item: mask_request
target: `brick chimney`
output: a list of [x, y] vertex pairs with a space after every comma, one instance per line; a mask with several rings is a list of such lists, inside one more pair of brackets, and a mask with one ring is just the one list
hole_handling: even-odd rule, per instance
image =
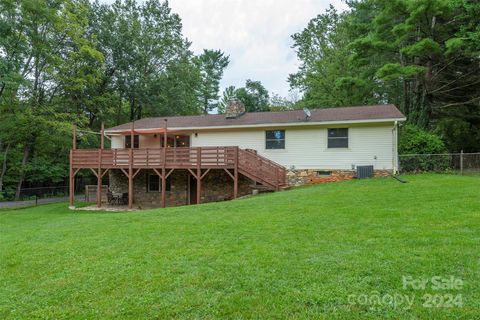
[[230, 98], [227, 105], [226, 110], [226, 118], [229, 119], [235, 118], [239, 117], [245, 113], [246, 111], [245, 105], [239, 100], [236, 98]]

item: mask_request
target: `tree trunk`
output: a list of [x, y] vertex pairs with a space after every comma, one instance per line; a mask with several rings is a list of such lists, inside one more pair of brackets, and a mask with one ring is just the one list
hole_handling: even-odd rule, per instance
[[204, 100], [203, 109], [204, 109], [203, 111], [206, 116], [208, 113], [208, 100], [205, 96]]
[[7, 144], [4, 154], [2, 168], [0, 175], [0, 192], [4, 191], [3, 190], [3, 185], [4, 177], [6, 173], [7, 167], [7, 158], [10, 146], [10, 144]]
[[120, 125], [122, 109], [123, 96], [121, 90], [119, 94], [119, 99], [117, 112], [116, 117], [116, 125]]
[[135, 120], [135, 98], [131, 97], [130, 100], [130, 120], [133, 121]]
[[31, 146], [31, 142], [29, 142], [25, 145], [24, 149], [24, 153], [23, 155], [21, 168], [20, 175], [17, 187], [15, 197], [16, 202], [20, 199], [20, 195], [21, 189], [25, 175], [25, 167], [27, 163], [30, 154]]

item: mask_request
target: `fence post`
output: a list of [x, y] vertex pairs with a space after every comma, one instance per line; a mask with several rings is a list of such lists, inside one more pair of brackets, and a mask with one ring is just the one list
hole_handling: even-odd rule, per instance
[[461, 150], [460, 155], [460, 174], [463, 175], [463, 150]]

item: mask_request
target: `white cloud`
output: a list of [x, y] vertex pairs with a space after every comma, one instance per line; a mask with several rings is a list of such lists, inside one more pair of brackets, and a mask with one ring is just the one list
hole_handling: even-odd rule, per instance
[[[290, 36], [306, 27], [308, 21], [326, 9], [331, 4], [340, 9], [346, 8], [343, 0], [170, 0], [169, 4], [174, 12], [180, 15], [183, 25], [183, 33], [192, 43], [192, 48], [195, 53], [200, 53], [204, 48], [211, 49], [220, 49], [230, 56], [230, 66], [226, 69], [222, 83], [222, 88], [233, 84], [237, 87], [243, 86], [246, 79], [260, 80], [268, 90], [287, 97], [289, 88], [287, 81], [288, 75], [296, 71], [298, 66], [298, 62], [291, 46], [293, 42]], [[107, 3], [114, 0], [102, 0]]]
[[298, 66], [298, 62], [291, 46], [292, 42], [290, 36], [294, 33], [300, 31], [307, 25], [308, 21], [326, 9], [330, 3], [343, 10], [346, 6], [342, 1], [315, 0], [170, 0], [170, 5], [173, 11], [179, 14], [182, 19], [184, 28], [184, 34], [192, 43], [192, 49], [197, 53], [201, 52], [203, 48], [220, 49], [230, 55], [231, 62], [224, 75], [222, 86], [234, 85], [238, 87], [244, 85], [246, 79], [260, 80], [268, 90], [287, 96], [289, 88], [287, 81], [288, 74], [295, 72]]

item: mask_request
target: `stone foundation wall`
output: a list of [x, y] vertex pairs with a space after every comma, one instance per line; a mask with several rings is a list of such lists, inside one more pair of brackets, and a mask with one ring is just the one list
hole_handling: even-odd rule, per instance
[[[155, 174], [154, 170], [143, 170], [135, 176], [133, 183], [133, 201], [135, 205], [143, 207], [157, 207], [161, 206], [161, 192], [156, 191], [152, 192], [148, 191], [147, 179], [149, 174]], [[184, 170], [175, 170], [169, 177], [171, 180], [171, 187], [169, 191], [166, 191], [166, 202], [167, 206], [175, 206], [188, 204], [188, 171]], [[119, 170], [110, 170], [109, 175], [109, 187], [112, 192], [127, 193], [128, 191], [128, 179], [124, 173]]]
[[[233, 198], [233, 181], [229, 175], [223, 170], [212, 170], [202, 179], [201, 192], [201, 203], [229, 200]], [[189, 186], [190, 173], [186, 170], [174, 170], [169, 177], [170, 181], [170, 190], [166, 190], [166, 205], [171, 206], [188, 205], [190, 197]], [[161, 207], [161, 192], [149, 192], [147, 181], [149, 174], [154, 174], [154, 170], [143, 170], [135, 176], [133, 186], [133, 201], [135, 206], [146, 208]], [[109, 187], [112, 192], [121, 193], [128, 193], [128, 179], [122, 171], [118, 170], [109, 170]], [[251, 186], [253, 182], [243, 176], [239, 175], [238, 190], [238, 196], [242, 196], [253, 193]]]
[[[356, 171], [352, 170], [324, 170], [306, 169], [301, 170], [287, 170], [287, 181], [290, 186], [298, 186], [308, 184], [314, 184], [332, 182], [350, 180], [356, 177]], [[387, 176], [391, 174], [391, 171], [387, 170], [374, 170], [374, 177], [383, 176]]]
[[[202, 203], [209, 202], [229, 200], [233, 199], [233, 179], [223, 170], [211, 170], [202, 180], [202, 186], [201, 201]], [[252, 193], [252, 188], [250, 187], [253, 183], [252, 181], [245, 177], [239, 174], [238, 187], [238, 196], [244, 196]]]

